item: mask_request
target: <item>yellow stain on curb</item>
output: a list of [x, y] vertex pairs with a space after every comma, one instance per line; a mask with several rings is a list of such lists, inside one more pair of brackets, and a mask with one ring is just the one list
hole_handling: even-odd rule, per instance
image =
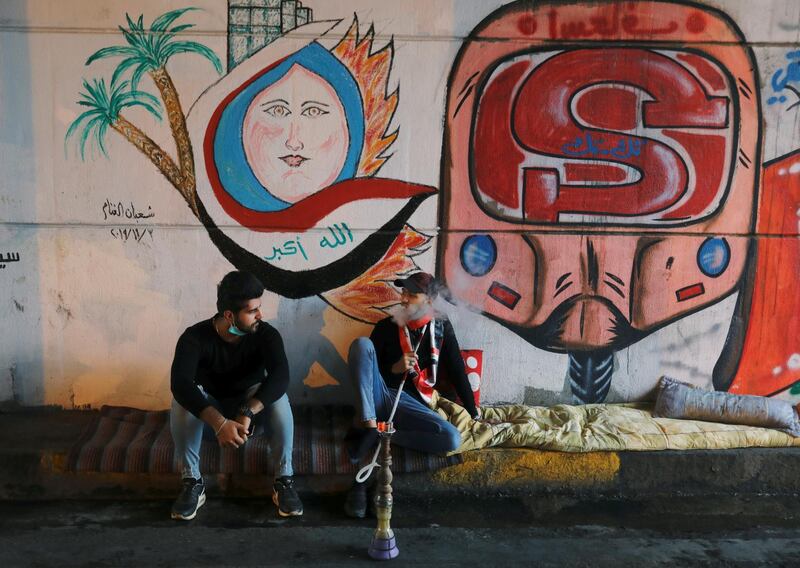
[[444, 485], [466, 485], [476, 487], [510, 487], [538, 482], [574, 486], [597, 485], [606, 485], [616, 480], [620, 467], [619, 454], [612, 452], [568, 453], [526, 449], [500, 449], [467, 452], [463, 455], [464, 463], [436, 471], [432, 475], [433, 480]]

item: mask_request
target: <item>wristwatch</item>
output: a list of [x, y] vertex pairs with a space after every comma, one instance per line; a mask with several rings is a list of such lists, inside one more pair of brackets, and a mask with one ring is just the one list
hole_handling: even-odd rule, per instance
[[245, 416], [251, 420], [254, 418], [254, 414], [248, 405], [244, 404], [243, 405], [239, 407], [238, 411], [241, 416]]

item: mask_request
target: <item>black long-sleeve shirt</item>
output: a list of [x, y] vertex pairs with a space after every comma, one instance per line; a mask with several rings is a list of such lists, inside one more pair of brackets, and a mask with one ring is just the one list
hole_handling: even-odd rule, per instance
[[[454, 386], [463, 405], [472, 417], [477, 417], [477, 412], [472, 391], [467, 376], [457, 339], [452, 324], [447, 320], [443, 321], [443, 341], [439, 357], [439, 369], [444, 371]], [[371, 341], [375, 347], [379, 370], [387, 385], [392, 388], [398, 388], [404, 373], [397, 374], [392, 372], [391, 367], [404, 355], [400, 343], [398, 325], [390, 318], [386, 318], [376, 324], [370, 336]], [[420, 368], [425, 369], [431, 365], [429, 325], [416, 332], [410, 330], [412, 345], [420, 344], [417, 354]], [[407, 380], [404, 389], [419, 400], [419, 396], [412, 381]], [[420, 333], [424, 334], [420, 339]]]
[[289, 384], [289, 369], [282, 339], [278, 331], [267, 323], [261, 321], [256, 332], [242, 337], [238, 342], [230, 343], [221, 339], [214, 327], [213, 318], [200, 322], [186, 329], [178, 341], [171, 370], [171, 391], [177, 402], [197, 417], [209, 404], [197, 385], [217, 399], [223, 399], [241, 396], [253, 385], [261, 384], [254, 396], [266, 406], [284, 395]]

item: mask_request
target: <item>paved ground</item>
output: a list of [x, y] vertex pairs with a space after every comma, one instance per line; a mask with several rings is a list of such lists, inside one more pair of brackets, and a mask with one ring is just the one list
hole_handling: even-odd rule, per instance
[[[403, 501], [399, 495], [393, 520], [402, 556], [391, 565], [454, 566], [800, 566], [800, 498], [675, 498], [643, 502], [583, 501], [559, 497], [465, 499], [455, 496], [446, 501]], [[30, 566], [356, 566], [370, 564], [366, 554], [375, 520], [344, 520], [339, 513], [340, 499], [332, 497], [306, 500], [306, 515], [290, 520], [278, 519], [270, 502], [212, 498], [191, 523], [177, 523], [168, 518], [169, 501], [99, 502], [0, 502], [0, 567]]]

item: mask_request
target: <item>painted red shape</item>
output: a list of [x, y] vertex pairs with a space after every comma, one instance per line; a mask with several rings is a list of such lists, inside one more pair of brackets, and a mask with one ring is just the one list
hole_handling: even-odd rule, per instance
[[625, 171], [619, 167], [609, 165], [605, 165], [585, 163], [573, 163], [569, 162], [565, 164], [565, 181], [570, 182], [579, 182], [588, 179], [599, 180], [605, 182], [620, 182], [625, 180], [627, 176]]
[[665, 130], [664, 134], [680, 143], [688, 151], [689, 155], [702, 158], [694, 161], [696, 179], [694, 192], [686, 202], [664, 214], [663, 219], [677, 219], [695, 217], [709, 209], [723, 184], [723, 176], [726, 172], [725, 163], [726, 140], [723, 136]]
[[698, 12], [694, 12], [687, 18], [686, 23], [686, 28], [689, 32], [697, 34], [703, 32], [706, 28], [706, 18], [702, 13]]
[[517, 23], [517, 27], [522, 34], [527, 35], [532, 35], [536, 33], [537, 27], [537, 22], [535, 17], [531, 14], [523, 14], [519, 19]]
[[[800, 169], [800, 151], [796, 151], [764, 167], [764, 180], [760, 196], [757, 234], [774, 236], [757, 240], [757, 258], [746, 334], [738, 369], [729, 390], [736, 393], [762, 395], [771, 395], [785, 390], [800, 379], [800, 368], [788, 366], [789, 358], [800, 351], [800, 277], [800, 239], [797, 235], [800, 231], [800, 174], [789, 172]], [[793, 237], [778, 237], [774, 235], [793, 235]]]
[[502, 72], [483, 94], [476, 124], [473, 147], [475, 170], [475, 179], [480, 190], [488, 197], [514, 210], [520, 206], [518, 186], [518, 171], [525, 157], [514, 140], [511, 130], [512, 97], [515, 86], [530, 66], [529, 62], [523, 61], [514, 64]]
[[678, 59], [686, 63], [695, 70], [702, 79], [714, 90], [720, 91], [725, 89], [725, 80], [721, 73], [716, 69], [705, 59], [695, 54], [689, 53], [682, 53], [677, 55]]
[[635, 92], [615, 87], [600, 87], [587, 92], [578, 99], [576, 107], [578, 116], [590, 126], [601, 129], [633, 130], [638, 125], [637, 114], [638, 102], [639, 97]]
[[[516, 140], [528, 151], [565, 158], [581, 159], [566, 149], [589, 135], [602, 142], [605, 154], [585, 156], [586, 160], [604, 160], [614, 172], [603, 173], [602, 165], [591, 170], [595, 176], [582, 185], [556, 186], [552, 169], [526, 168], [523, 175], [525, 220], [532, 222], [557, 222], [560, 214], [566, 212], [617, 215], [651, 215], [668, 210], [678, 202], [687, 190], [688, 178], [687, 168], [679, 154], [663, 142], [620, 133], [582, 127], [571, 114], [570, 98], [583, 89], [602, 82], [637, 86], [654, 99], [642, 105], [645, 124], [652, 127], [699, 128], [724, 128], [727, 124], [728, 98], [708, 96], [701, 82], [684, 67], [668, 57], [644, 49], [570, 50], [550, 58], [538, 67], [526, 78], [515, 100], [513, 89], [522, 76], [524, 62], [518, 62], [502, 72], [489, 84], [483, 97], [474, 143], [475, 154], [481, 157], [475, 165], [477, 186], [488, 196], [513, 209], [518, 207], [518, 170], [523, 158], [516, 148]], [[593, 103], [607, 109], [620, 99], [630, 104], [638, 100], [617, 93], [631, 92], [627, 89], [609, 87], [597, 90]], [[631, 114], [625, 111], [611, 113], [604, 119], [605, 127], [623, 130], [630, 128]], [[643, 174], [636, 183], [612, 184], [620, 177], [614, 162], [636, 168]], [[724, 169], [724, 162], [718, 161], [705, 165], [708, 155], [689, 154], [693, 164]], [[501, 118], [504, 112], [513, 108], [510, 129]], [[610, 149], [636, 147], [636, 152], [624, 151], [612, 156]], [[710, 172], [711, 177], [723, 174]], [[598, 119], [596, 111], [590, 118]]]
[[513, 310], [521, 298], [520, 294], [512, 289], [504, 285], [497, 282], [493, 282], [488, 291], [488, 295], [492, 298], [508, 308]]
[[697, 283], [692, 285], [682, 288], [676, 291], [676, 295], [678, 302], [685, 301], [702, 295], [706, 292], [703, 283]]

